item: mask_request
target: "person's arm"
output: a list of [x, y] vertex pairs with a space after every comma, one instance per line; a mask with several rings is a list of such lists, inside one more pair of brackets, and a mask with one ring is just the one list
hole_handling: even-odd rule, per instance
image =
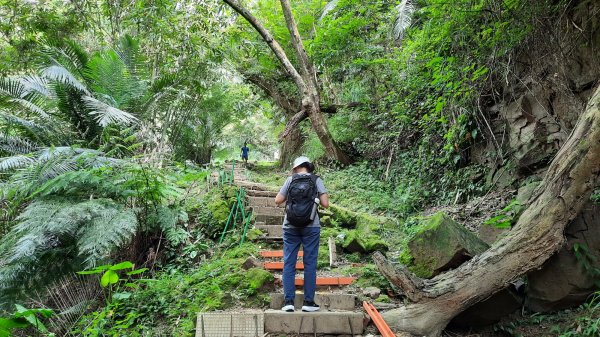
[[287, 198], [287, 194], [292, 177], [288, 177], [275, 198], [275, 202], [277, 206], [279, 206], [285, 202]]
[[329, 201], [328, 194], [326, 193], [319, 195], [320, 205], [325, 208], [328, 208], [329, 206]]
[[325, 208], [329, 208], [329, 199], [326, 188], [325, 187], [321, 178], [319, 176], [316, 181], [316, 185], [319, 196], [320, 205]]
[[286, 201], [286, 197], [284, 196], [280, 193], [279, 192], [275, 198], [275, 202], [277, 206], [279, 206]]

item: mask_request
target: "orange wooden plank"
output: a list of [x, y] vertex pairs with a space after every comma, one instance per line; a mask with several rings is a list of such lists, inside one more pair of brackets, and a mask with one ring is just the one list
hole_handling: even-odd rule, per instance
[[[355, 279], [356, 278], [348, 277], [331, 277], [319, 278], [319, 276], [316, 280], [316, 285], [319, 286], [335, 286], [348, 285], [352, 283]], [[303, 286], [304, 284], [304, 280], [302, 279], [297, 278], [296, 280], [295, 278], [295, 285], [298, 286]]]
[[364, 309], [371, 318], [383, 337], [394, 337], [396, 336], [373, 305], [365, 301], [364, 300], [363, 305]]
[[[261, 257], [274, 258], [279, 258], [283, 257], [283, 251], [279, 250], [280, 251], [261, 251], [260, 254]], [[303, 256], [303, 251], [299, 251], [298, 254], [299, 258]]]
[[[263, 267], [268, 270], [283, 270], [284, 264], [283, 262], [265, 262], [264, 264], [263, 262]], [[297, 263], [296, 264], [296, 269], [304, 269], [304, 267], [303, 263], [299, 262]]]

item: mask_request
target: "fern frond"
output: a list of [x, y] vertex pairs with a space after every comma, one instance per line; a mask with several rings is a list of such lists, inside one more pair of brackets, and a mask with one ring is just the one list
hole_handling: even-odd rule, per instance
[[95, 267], [98, 261], [105, 259], [113, 252], [116, 247], [120, 247], [128, 243], [136, 232], [137, 228], [137, 219], [135, 213], [130, 209], [122, 210], [116, 207], [115, 203], [105, 201], [100, 209], [100, 203], [96, 202], [92, 211], [93, 217], [85, 226], [79, 228], [77, 246], [79, 255], [85, 258], [86, 268]]
[[49, 98], [51, 97], [51, 93], [47, 86], [48, 86], [47, 81], [43, 78], [39, 76], [33, 75], [26, 75], [18, 79], [20, 82], [27, 91], [27, 93], [37, 93], [45, 97]]
[[43, 76], [53, 81], [70, 86], [79, 90], [89, 95], [90, 94], [86, 86], [81, 83], [71, 72], [64, 67], [59, 65], [54, 65], [46, 68], [42, 71]]
[[137, 220], [132, 210], [123, 208], [110, 199], [99, 199], [80, 202], [69, 199], [54, 198], [50, 200], [39, 200], [29, 204], [18, 218], [19, 223], [6, 235], [0, 239], [0, 305], [13, 302], [27, 290], [42, 289], [64, 275], [65, 271], [81, 270], [93, 266], [99, 262], [107, 260], [114, 251], [128, 243], [137, 230]]
[[136, 117], [126, 112], [111, 106], [92, 97], [88, 96], [83, 96], [83, 100], [87, 108], [91, 110], [90, 114], [94, 115], [98, 124], [103, 127], [105, 127], [111, 124], [116, 124], [129, 125], [137, 122], [138, 120]]
[[331, 0], [325, 5], [322, 11], [322, 13], [318, 20], [318, 21], [322, 21], [327, 15], [329, 13], [336, 8], [339, 2], [339, 0]]
[[44, 118], [49, 118], [49, 116], [47, 112], [43, 109], [34, 103], [30, 101], [23, 99], [18, 98], [14, 98], [9, 100], [9, 102], [15, 103], [25, 108], [25, 109], [35, 113]]
[[0, 158], [0, 172], [9, 171], [26, 167], [30, 165], [36, 161], [31, 156], [22, 155], [16, 155], [10, 157]]
[[412, 15], [416, 9], [415, 5], [413, 4], [411, 0], [402, 0], [400, 4], [395, 7], [396, 16], [394, 22], [392, 32], [394, 39], [398, 40], [402, 40], [405, 32], [410, 26], [412, 21]]
[[126, 35], [120, 39], [119, 44], [115, 51], [121, 61], [126, 67], [129, 73], [134, 76], [137, 77], [141, 75], [140, 73], [145, 67], [141, 55], [139, 48], [139, 44], [130, 35]]
[[38, 149], [38, 145], [31, 141], [27, 139], [16, 136], [10, 136], [6, 134], [0, 132], [0, 149], [9, 154], [13, 155], [22, 154], [20, 155], [31, 153]]
[[26, 93], [26, 88], [19, 80], [14, 78], [9, 77], [0, 79], [0, 96], [6, 96], [12, 98], [20, 98], [25, 97]]

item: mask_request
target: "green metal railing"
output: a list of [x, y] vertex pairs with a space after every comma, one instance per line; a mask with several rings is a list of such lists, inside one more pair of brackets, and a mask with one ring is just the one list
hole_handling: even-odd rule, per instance
[[221, 169], [219, 172], [219, 178], [218, 182], [219, 186], [229, 185], [233, 185], [234, 180], [235, 160], [232, 164], [231, 172], [227, 169]]
[[246, 237], [246, 235], [252, 216], [252, 211], [246, 214], [245, 205], [245, 201], [246, 197], [244, 188], [240, 187], [236, 192], [236, 200], [233, 205], [229, 213], [228, 218], [220, 238], [219, 243], [222, 243], [228, 231], [233, 232], [235, 229], [238, 222], [238, 213], [241, 217], [241, 225], [243, 225], [243, 231], [240, 243], [241, 246], [244, 242]]

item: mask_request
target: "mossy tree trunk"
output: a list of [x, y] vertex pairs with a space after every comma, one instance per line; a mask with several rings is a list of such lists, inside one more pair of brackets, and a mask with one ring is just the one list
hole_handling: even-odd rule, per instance
[[529, 205], [510, 232], [486, 251], [456, 269], [441, 274], [430, 280], [418, 279], [405, 268], [395, 268], [378, 252], [374, 257], [377, 265], [389, 280], [401, 288], [412, 303], [385, 313], [384, 318], [391, 328], [421, 336], [439, 336], [450, 320], [464, 310], [503, 289], [512, 281], [531, 270], [538, 268], [553, 254], [561, 248], [565, 241], [563, 232], [567, 224], [575, 218], [597, 184], [600, 172], [600, 86], [591, 98], [585, 111], [581, 115], [570, 137], [551, 163], [542, 183], [530, 200]]

